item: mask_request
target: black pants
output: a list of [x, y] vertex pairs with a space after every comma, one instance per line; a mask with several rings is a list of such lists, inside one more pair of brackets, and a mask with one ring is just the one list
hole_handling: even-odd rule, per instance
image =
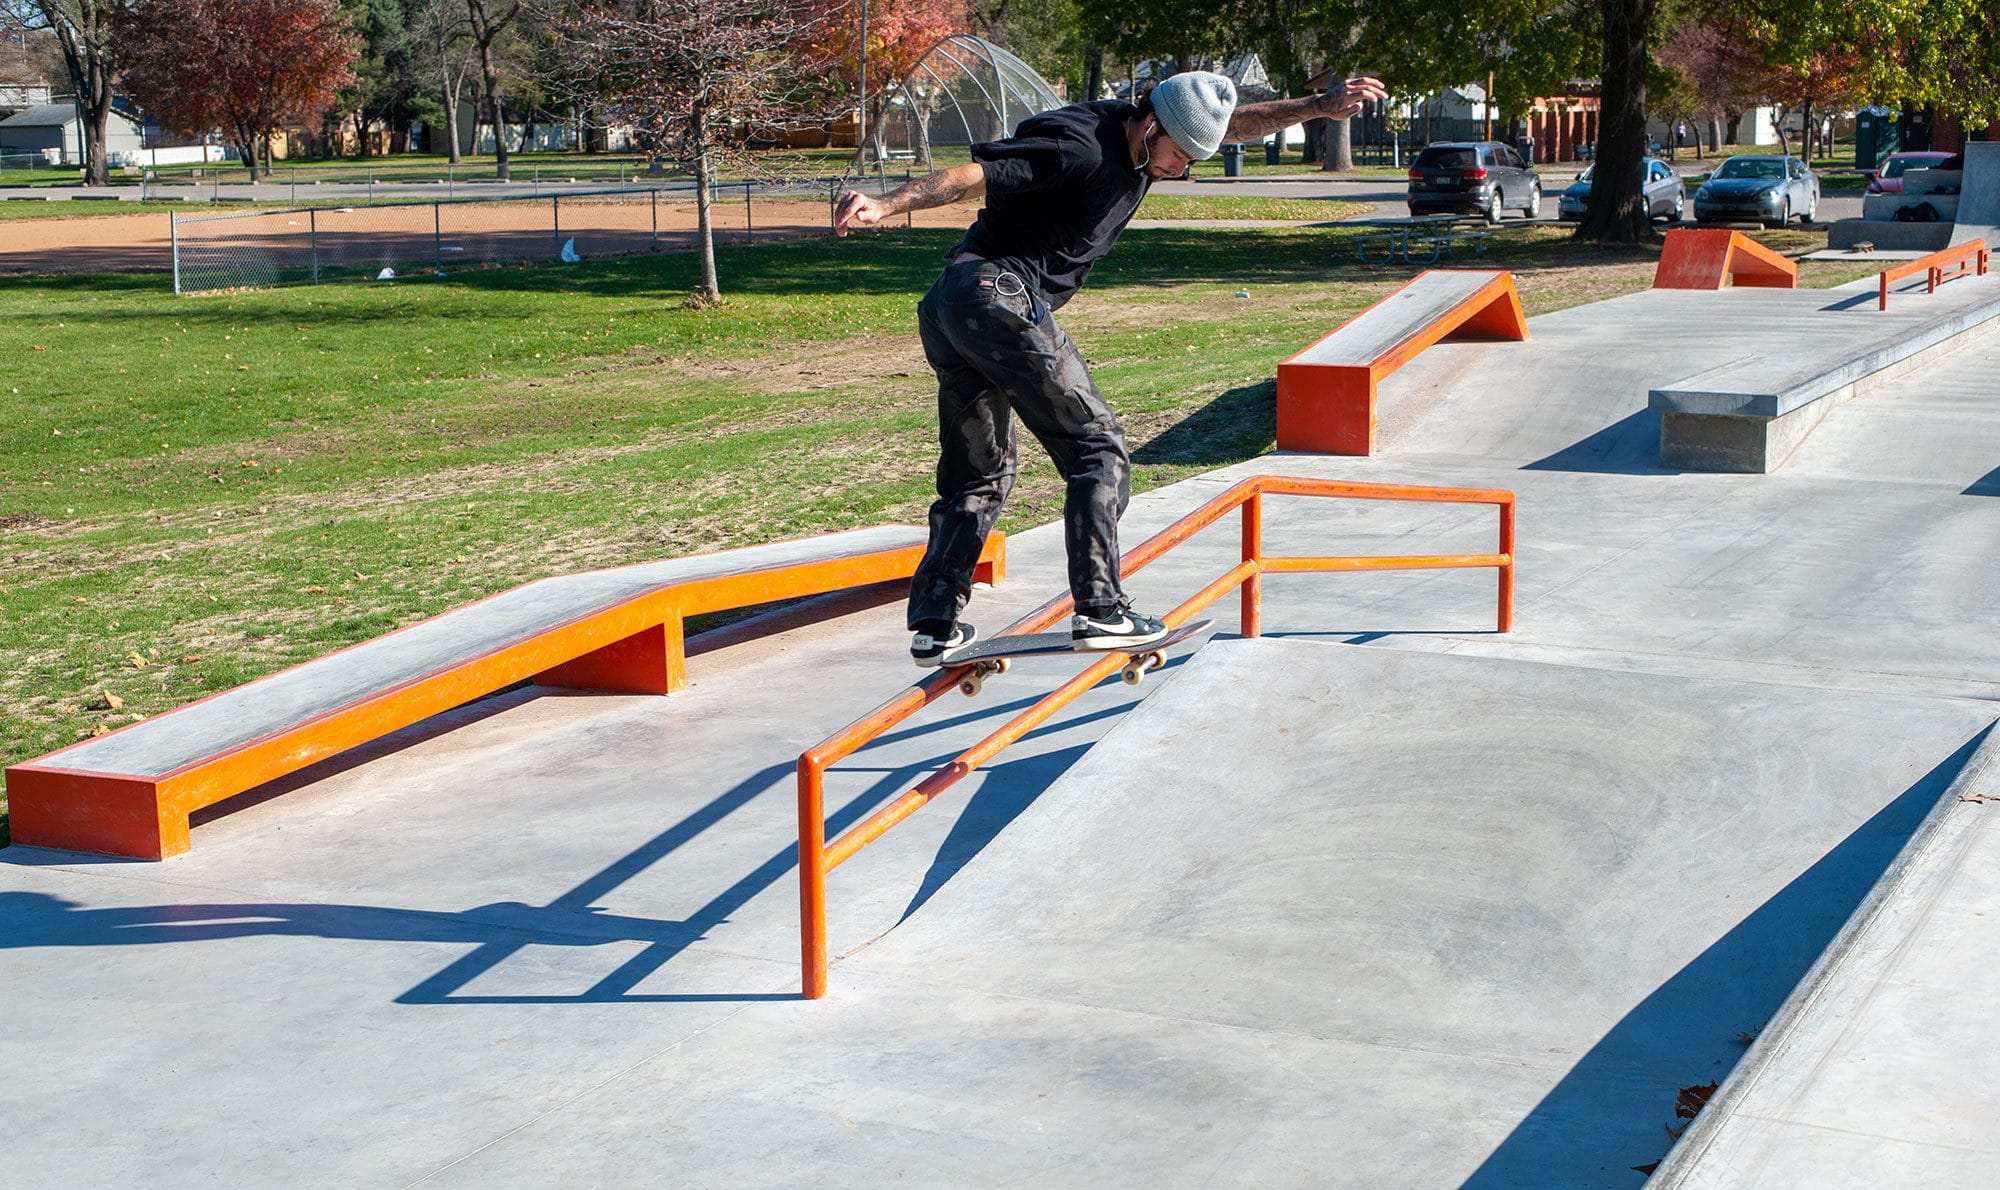
[[938, 499], [930, 510], [928, 550], [913, 579], [908, 615], [911, 628], [925, 620], [955, 620], [967, 603], [979, 554], [1016, 477], [1015, 415], [1050, 455], [1067, 487], [1063, 514], [1071, 591], [1080, 610], [1101, 615], [1126, 605], [1119, 578], [1117, 524], [1130, 495], [1130, 460], [1123, 428], [1095, 387], [1076, 348], [1056, 324], [1040, 295], [1004, 266], [972, 257], [950, 265], [919, 303], [920, 334], [926, 357], [939, 379], [940, 458], [937, 470]]

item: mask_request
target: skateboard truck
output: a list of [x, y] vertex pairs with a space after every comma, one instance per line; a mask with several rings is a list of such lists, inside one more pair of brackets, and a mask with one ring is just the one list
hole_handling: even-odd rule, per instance
[[[1047, 633], [1024, 636], [1003, 636], [977, 642], [946, 658], [944, 665], [964, 667], [957, 681], [960, 692], [969, 697], [978, 696], [987, 678], [1007, 672], [1016, 657], [1064, 654], [1098, 657], [1117, 654], [1121, 650], [1079, 650], [1068, 633]], [[1126, 686], [1137, 686], [1143, 682], [1147, 673], [1166, 664], [1165, 650], [1212, 627], [1213, 620], [1202, 620], [1177, 628], [1159, 640], [1130, 653], [1120, 671], [1120, 679]]]

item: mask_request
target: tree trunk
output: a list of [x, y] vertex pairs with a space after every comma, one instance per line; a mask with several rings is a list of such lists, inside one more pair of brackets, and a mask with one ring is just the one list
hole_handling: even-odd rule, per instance
[[720, 299], [715, 256], [712, 216], [712, 194], [713, 168], [712, 153], [706, 138], [705, 105], [697, 103], [691, 113], [689, 130], [691, 142], [695, 148], [696, 190], [698, 225], [697, 231], [701, 274], [697, 297], [701, 304], [715, 303]]
[[1812, 103], [1809, 98], [1802, 106], [1801, 158], [1809, 164], [1813, 157], [1816, 140]]
[[99, 105], [93, 96], [87, 115], [85, 154], [85, 185], [90, 186], [109, 186], [107, 137], [111, 106], [109, 102]]
[[918, 142], [916, 152], [915, 168], [928, 173], [934, 169], [932, 153], [932, 146], [929, 129], [929, 121], [933, 114], [926, 106], [918, 109], [917, 116]]
[[488, 93], [489, 111], [495, 138], [496, 170], [497, 179], [504, 182], [510, 180], [511, 173], [509, 148], [507, 144], [504, 99], [499, 93], [496, 76], [489, 75]]
[[[1351, 120], [1325, 120], [1326, 134], [1320, 170], [1328, 172], [1341, 172], [1350, 171], [1354, 168], [1352, 144], [1352, 131]], [[1278, 136], [1284, 136], [1281, 129]]]
[[1329, 121], [1318, 118], [1305, 121], [1305, 134], [1302, 159], [1304, 164], [1311, 164], [1323, 160], [1326, 137], [1325, 129]]
[[1096, 101], [1103, 87], [1103, 48], [1093, 44], [1087, 48], [1085, 55], [1085, 67], [1084, 94], [1079, 98], [1085, 102]]
[[459, 88], [453, 87], [448, 68], [441, 70], [443, 86], [442, 90], [446, 116], [446, 129], [449, 142], [449, 163], [455, 166], [462, 163], [459, 116]]
[[1644, 104], [1653, 0], [1601, 0], [1605, 43], [1602, 77], [1602, 119], [1596, 170], [1585, 214], [1576, 234], [1579, 239], [1638, 243], [1649, 236], [1651, 228], [1643, 192], [1646, 135]]

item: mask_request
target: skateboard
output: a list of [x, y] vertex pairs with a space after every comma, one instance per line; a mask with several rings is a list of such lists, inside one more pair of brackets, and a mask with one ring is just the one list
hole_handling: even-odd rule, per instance
[[1164, 650], [1211, 628], [1215, 621], [1204, 618], [1171, 630], [1165, 637], [1132, 650], [1075, 648], [1070, 632], [1001, 636], [976, 642], [944, 655], [943, 668], [966, 668], [958, 683], [960, 691], [969, 697], [979, 694], [987, 677], [1007, 672], [1013, 659], [1064, 654], [1098, 657], [1123, 654], [1129, 658], [1120, 673], [1121, 682], [1135, 686], [1142, 682], [1146, 673], [1165, 664]]

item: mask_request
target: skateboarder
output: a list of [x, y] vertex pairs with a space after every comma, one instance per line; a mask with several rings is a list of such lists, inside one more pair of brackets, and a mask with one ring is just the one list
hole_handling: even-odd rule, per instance
[[977, 634], [961, 621], [979, 553], [1015, 480], [1015, 415], [1046, 449], [1067, 486], [1063, 516], [1070, 585], [1076, 608], [1070, 630], [1077, 649], [1130, 650], [1159, 640], [1169, 631], [1159, 619], [1132, 610], [1120, 583], [1117, 523], [1129, 500], [1130, 459], [1122, 425], [1094, 386], [1079, 352], [1053, 319], [1123, 229], [1155, 180], [1183, 175], [1191, 161], [1209, 158], [1224, 143], [1254, 140], [1312, 117], [1346, 118], [1387, 93], [1376, 78], [1355, 78], [1318, 95], [1239, 106], [1229, 78], [1197, 70], [1168, 77], [1136, 105], [1115, 99], [1073, 105], [1029, 117], [1008, 139], [972, 145], [970, 163], [919, 178], [880, 198], [849, 191], [838, 204], [834, 221], [837, 235], [912, 211], [984, 195], [987, 205], [949, 254], [947, 267], [918, 305], [921, 343], [939, 382], [940, 456], [927, 552], [914, 576], [908, 610], [912, 655], [919, 666], [934, 666]]

